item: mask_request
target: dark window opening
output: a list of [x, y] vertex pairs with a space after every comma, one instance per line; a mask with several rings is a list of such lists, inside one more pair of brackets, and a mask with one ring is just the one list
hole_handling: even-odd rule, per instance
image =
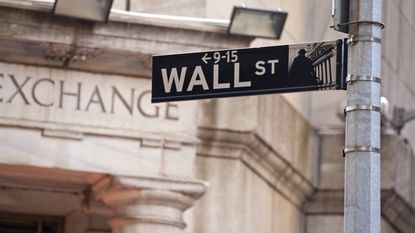
[[0, 232], [3, 233], [63, 233], [63, 229], [64, 219], [60, 217], [47, 216], [37, 215], [15, 214], [13, 213], [0, 213]]

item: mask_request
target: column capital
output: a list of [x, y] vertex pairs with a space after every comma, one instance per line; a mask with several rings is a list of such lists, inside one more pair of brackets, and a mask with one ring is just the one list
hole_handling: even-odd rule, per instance
[[107, 176], [93, 185], [92, 189], [93, 197], [114, 209], [115, 215], [109, 222], [114, 232], [156, 232], [167, 231], [180, 232], [186, 225], [183, 220], [183, 212], [194, 204], [205, 192], [208, 184], [202, 181], [186, 179], [176, 179], [161, 177], [141, 177], [119, 176]]

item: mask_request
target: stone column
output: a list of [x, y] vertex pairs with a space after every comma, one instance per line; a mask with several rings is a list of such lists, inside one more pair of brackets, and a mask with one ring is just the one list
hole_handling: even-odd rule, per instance
[[183, 179], [155, 178], [129, 177], [107, 177], [93, 186], [92, 190], [96, 199], [101, 201], [114, 209], [115, 215], [108, 221], [113, 233], [177, 233], [181, 232], [187, 226], [183, 220], [183, 212], [194, 204], [204, 193], [207, 187], [206, 183], [200, 181]]

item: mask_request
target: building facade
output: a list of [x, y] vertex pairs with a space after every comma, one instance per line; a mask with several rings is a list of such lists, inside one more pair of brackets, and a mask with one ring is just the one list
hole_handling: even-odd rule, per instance
[[[229, 35], [224, 29], [213, 26], [145, 18], [130, 12], [227, 19], [237, 1], [196, 0], [166, 1], [116, 0], [107, 23], [94, 23], [56, 16], [51, 13], [53, 5], [46, 2], [0, 0], [0, 232], [121, 233], [161, 232], [238, 233], [260, 232], [269, 233], [310, 233], [341, 232], [343, 227], [343, 196], [344, 160], [341, 151], [344, 141], [344, 124], [338, 112], [346, 93], [342, 91], [255, 96], [220, 99], [151, 104], [151, 55], [307, 42], [342, 38], [348, 36], [331, 30], [331, 1], [243, 1], [249, 6], [268, 8], [280, 7], [289, 13], [281, 41], [265, 40]], [[382, 61], [383, 95], [389, 99], [389, 110], [385, 114], [382, 138], [382, 233], [409, 233], [415, 231], [415, 179], [413, 175], [415, 162], [411, 144], [415, 144], [414, 124], [408, 123], [400, 136], [387, 124], [392, 118], [392, 106], [415, 108], [415, 83], [410, 77], [415, 49], [410, 43], [415, 27], [415, 5], [411, 0], [383, 2], [385, 28], [383, 36]]]

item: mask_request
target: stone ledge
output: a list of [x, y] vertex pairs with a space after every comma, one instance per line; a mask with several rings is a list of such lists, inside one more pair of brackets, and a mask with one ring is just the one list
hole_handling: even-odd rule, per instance
[[303, 202], [308, 199], [315, 189], [311, 182], [308, 180], [286, 160], [276, 152], [259, 136], [253, 132], [244, 132], [229, 130], [223, 130], [201, 127], [198, 132], [198, 136], [201, 142], [197, 150], [198, 156], [215, 157], [233, 159], [239, 160], [258, 175], [275, 190], [279, 192], [289, 201], [299, 208], [300, 208]]
[[[398, 136], [388, 133], [387, 135], [385, 130], [382, 135], [381, 168], [381, 215], [385, 220], [401, 233], [411, 233], [415, 227], [415, 212], [413, 198], [413, 170], [415, 167], [412, 149]], [[320, 172], [321, 174], [319, 184], [314, 195], [302, 206], [305, 213], [310, 215], [317, 214], [344, 214], [344, 159], [339, 154], [337, 150], [344, 142], [344, 134], [331, 134], [320, 134], [321, 138], [321, 157]]]
[[183, 193], [192, 197], [197, 198], [201, 197], [205, 192], [208, 187], [208, 183], [202, 181], [190, 179], [184, 179], [165, 177], [147, 177], [125, 176], [107, 176], [100, 180], [93, 185], [92, 190], [95, 194], [95, 198], [100, 199], [100, 195], [104, 193], [109, 189], [117, 189], [124, 188], [157, 190], [166, 190]]
[[[404, 200], [404, 198], [395, 191], [390, 189], [382, 189], [381, 194], [381, 215], [386, 221], [401, 233], [412, 233], [415, 228], [415, 209], [411, 207], [411, 205]], [[343, 215], [344, 211], [344, 190], [336, 190], [318, 190], [308, 202], [304, 204], [303, 209], [306, 215], [313, 215], [317, 214], [326, 215]]]
[[382, 191], [382, 197], [386, 197], [382, 201], [381, 211], [382, 215], [394, 228], [399, 229], [399, 232], [406, 233], [410, 233], [414, 232], [415, 226], [415, 210], [410, 204], [406, 202], [404, 198], [395, 191], [393, 190], [386, 191]]
[[117, 21], [110, 21], [106, 24], [87, 22], [73, 19], [54, 16], [50, 12], [32, 11], [0, 6], [0, 61], [13, 62], [58, 67], [104, 73], [146, 77], [151, 77], [151, 56], [155, 54], [165, 54], [234, 48], [239, 47], [248, 47], [253, 38], [228, 35], [223, 32], [204, 31], [203, 27], [199, 30], [173, 27], [163, 27], [154, 25]]

